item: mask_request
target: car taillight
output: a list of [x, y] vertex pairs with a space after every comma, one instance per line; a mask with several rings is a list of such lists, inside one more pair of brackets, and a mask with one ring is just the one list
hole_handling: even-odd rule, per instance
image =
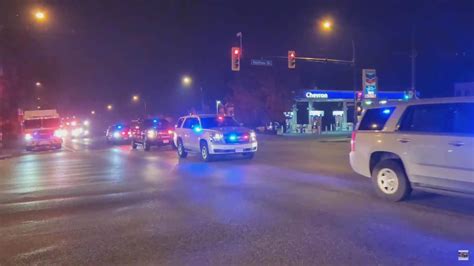
[[353, 131], [351, 137], [351, 151], [353, 152], [355, 151], [356, 137], [356, 131]]
[[169, 135], [173, 134], [173, 131], [171, 130], [166, 131], [169, 133], [167, 134], [171, 134]]

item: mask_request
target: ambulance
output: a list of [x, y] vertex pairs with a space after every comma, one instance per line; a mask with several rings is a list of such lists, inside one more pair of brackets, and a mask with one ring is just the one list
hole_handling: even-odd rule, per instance
[[49, 110], [40, 110], [24, 111], [22, 123], [22, 129], [25, 147], [27, 151], [39, 149], [60, 149], [63, 143], [60, 117], [56, 109], [51, 109]]

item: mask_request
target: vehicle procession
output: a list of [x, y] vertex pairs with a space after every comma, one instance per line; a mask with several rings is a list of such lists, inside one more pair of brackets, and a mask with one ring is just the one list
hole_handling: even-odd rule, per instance
[[[470, 120], [474, 115], [474, 98], [470, 97], [420, 100], [385, 105], [376, 105], [365, 109], [361, 114], [361, 119], [352, 133], [350, 159], [351, 166], [358, 174], [372, 178], [377, 195], [392, 201], [399, 201], [408, 197], [413, 188], [432, 192], [465, 196], [474, 196], [473, 169], [462, 168], [463, 165], [472, 165], [473, 159], [474, 140], [471, 135], [474, 129]], [[256, 131], [245, 127], [228, 114], [193, 114], [179, 118], [174, 125], [165, 118], [156, 117], [132, 120], [128, 123], [117, 123], [108, 127], [105, 133], [105, 141], [110, 145], [129, 145], [132, 150], [139, 148], [149, 152], [153, 147], [168, 147], [175, 150], [178, 157], [182, 160], [190, 154], [196, 154], [205, 162], [216, 160], [223, 156], [235, 156], [249, 159], [253, 159], [258, 147]], [[81, 121], [75, 117], [60, 119], [56, 110], [42, 110], [40, 111], [25, 111], [23, 124], [24, 132], [24, 144], [27, 151], [49, 148], [60, 149], [65, 137], [82, 138], [89, 136], [90, 124], [89, 120]], [[449, 119], [441, 123], [441, 117]], [[438, 148], [426, 148], [427, 144]], [[440, 154], [438, 158], [433, 154]]]
[[250, 266], [441, 265], [474, 266], [474, 11], [474, 0], [401, 1], [397, 0], [332, 1], [310, 0], [249, 1], [184, 0], [156, 1], [0, 0], [0, 265], [241, 265]]

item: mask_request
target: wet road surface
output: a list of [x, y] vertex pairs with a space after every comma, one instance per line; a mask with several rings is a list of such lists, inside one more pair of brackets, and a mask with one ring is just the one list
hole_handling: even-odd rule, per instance
[[106, 146], [102, 140], [70, 140], [62, 151], [30, 153], [16, 158], [0, 161], [0, 265], [23, 264], [58, 264], [209, 265], [376, 265], [457, 265], [457, 249], [467, 249], [474, 253], [474, 200], [421, 193], [415, 193], [410, 201], [399, 203], [382, 202], [374, 194], [369, 180], [353, 173], [348, 164], [349, 143], [326, 143], [308, 139], [289, 139], [265, 136], [260, 139], [260, 150], [253, 160], [225, 160], [208, 163], [202, 163], [196, 155], [179, 161], [173, 149], [165, 148], [145, 152], [141, 149], [131, 150], [129, 146]]

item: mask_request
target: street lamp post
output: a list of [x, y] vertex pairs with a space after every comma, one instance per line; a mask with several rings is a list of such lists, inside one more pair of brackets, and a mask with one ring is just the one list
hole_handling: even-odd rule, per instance
[[[353, 130], [355, 129], [357, 122], [357, 77], [356, 56], [356, 48], [354, 38], [351, 39], [352, 53], [352, 58], [351, 63], [353, 78], [353, 91], [354, 97], [353, 102], [354, 106], [353, 125]], [[321, 26], [322, 30], [328, 32], [332, 31], [334, 23], [329, 19], [325, 19], [321, 21]]]
[[216, 100], [216, 114], [219, 114], [219, 107], [221, 103], [221, 101], [220, 100]]
[[[45, 11], [41, 10], [33, 10], [32, 15], [33, 19], [38, 23], [46, 22], [47, 18], [47, 15]], [[0, 120], [3, 119], [4, 115], [4, 111], [6, 111], [3, 105], [3, 98], [9, 97], [3, 94], [3, 90], [0, 90]], [[4, 58], [1, 57], [3, 56], [0, 52], [0, 75], [5, 75], [5, 73], [3, 73], [4, 65]], [[0, 43], [2, 40], [1, 35], [2, 35], [5, 29], [9, 25], [4, 25], [0, 24]], [[3, 127], [0, 127], [0, 134], [1, 136], [4, 132], [3, 131]], [[37, 86], [41, 86], [41, 84], [36, 84]]]
[[[187, 76], [183, 76], [182, 80], [182, 84], [187, 87], [190, 87], [193, 82], [191, 77]], [[201, 107], [201, 111], [204, 112], [204, 98], [203, 87], [201, 86], [199, 87], [200, 93]]]
[[138, 103], [138, 102], [142, 101], [144, 106], [144, 114], [146, 117], [147, 113], [147, 105], [146, 100], [141, 100], [140, 96], [138, 95], [133, 95], [132, 98], [132, 102]]
[[353, 92], [354, 96], [353, 103], [354, 104], [353, 111], [354, 112], [353, 117], [353, 125], [352, 129], [354, 130], [356, 129], [357, 119], [357, 77], [356, 58], [356, 52], [355, 43], [354, 39], [351, 40], [352, 44], [352, 60], [353, 80]]

